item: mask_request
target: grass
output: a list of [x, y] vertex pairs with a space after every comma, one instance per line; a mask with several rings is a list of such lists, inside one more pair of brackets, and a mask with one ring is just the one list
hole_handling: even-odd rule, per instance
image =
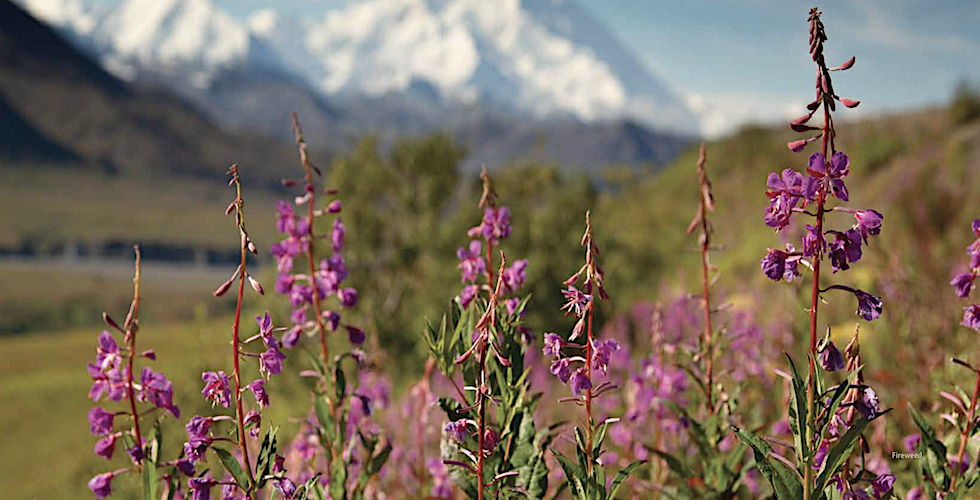
[[[111, 463], [91, 453], [97, 438], [89, 434], [86, 413], [94, 404], [86, 397], [90, 385], [84, 365], [94, 359], [96, 337], [100, 329], [90, 328], [15, 337], [0, 342], [0, 395], [5, 410], [0, 414], [0, 425], [5, 431], [0, 459], [0, 484], [4, 485], [3, 498], [32, 499], [91, 499], [86, 483], [94, 474], [124, 466], [123, 451], [120, 444]], [[163, 424], [165, 440], [163, 456], [174, 459], [186, 435], [181, 425], [193, 414], [215, 414], [228, 411], [222, 408], [211, 410], [200, 394], [202, 370], [223, 369], [230, 372], [229, 345], [231, 318], [163, 324], [144, 322], [138, 338], [138, 349], [155, 349], [159, 359], [151, 364], [154, 370], [163, 372], [174, 384], [176, 405], [183, 411], [179, 422], [167, 417]], [[300, 365], [307, 366], [304, 354], [295, 351], [290, 354], [283, 375], [272, 379], [267, 385], [272, 404], [265, 413], [264, 428], [271, 423], [282, 426], [280, 444], [296, 433], [296, 426], [288, 417], [301, 417], [308, 400], [308, 390], [297, 374]], [[125, 475], [114, 481], [118, 499], [137, 498], [137, 476]], [[245, 363], [245, 381], [258, 377], [254, 363]], [[250, 319], [243, 318], [246, 332], [250, 335], [257, 329]], [[122, 403], [102, 403], [108, 410]], [[150, 426], [141, 420], [141, 428]], [[220, 469], [212, 469], [220, 476]]]

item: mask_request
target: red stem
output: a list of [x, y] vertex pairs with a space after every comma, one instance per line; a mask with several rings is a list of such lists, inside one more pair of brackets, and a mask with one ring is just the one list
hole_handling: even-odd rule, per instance
[[[593, 295], [593, 300], [590, 304], [588, 310], [586, 356], [586, 367], [588, 380], [592, 382], [592, 359], [593, 321], [596, 293], [596, 287], [593, 286], [591, 292]], [[586, 414], [586, 454], [589, 458], [588, 465], [588, 471], [591, 476], [592, 469], [592, 419], [592, 390], [590, 388], [586, 390], [585, 398]]]
[[952, 491], [959, 473], [967, 442], [968, 442], [974, 421], [977, 401], [980, 394], [980, 371], [977, 371], [977, 379], [974, 392], [972, 398], [969, 417], [965, 430], [961, 436], [961, 440], [957, 460], [953, 467], [950, 489]]
[[236, 406], [236, 415], [238, 430], [239, 444], [242, 454], [244, 465], [251, 483], [255, 483], [250, 464], [246, 439], [242, 399], [241, 380], [239, 361], [240, 353], [239, 332], [245, 282], [247, 274], [246, 267], [247, 247], [243, 244], [241, 250], [241, 271], [240, 275], [235, 318], [233, 328], [233, 339], [232, 346], [234, 365], [235, 394]]
[[483, 392], [485, 373], [485, 366], [487, 347], [485, 344], [481, 349], [480, 356], [480, 372], [481, 382], [478, 391], [478, 403], [479, 407], [478, 428], [478, 459], [476, 475], [477, 475], [477, 484], [478, 500], [484, 500], [484, 443], [485, 421], [485, 398]]
[[127, 386], [130, 408], [133, 420], [134, 430], [137, 449], [142, 450], [142, 443], [141, 434], [139, 426], [139, 415], [136, 408], [133, 383], [134, 373], [134, 358], [136, 357], [135, 342], [136, 333], [138, 326], [139, 286], [141, 263], [141, 255], [138, 245], [135, 249], [136, 257], [134, 284], [134, 297], [132, 305], [131, 318], [130, 323], [127, 327], [126, 335], [128, 342], [129, 350], [128, 369]]
[[487, 239], [487, 260], [486, 264], [487, 274], [487, 281], [489, 289], [488, 292], [491, 296], [494, 294], [493, 286], [494, 288], [493, 266], [492, 262], [493, 262], [492, 254], [493, 244], [491, 239]]
[[713, 395], [713, 360], [712, 337], [711, 315], [709, 289], [710, 279], [709, 275], [708, 254], [709, 241], [708, 236], [708, 224], [705, 215], [705, 208], [704, 191], [702, 188], [702, 213], [701, 217], [703, 234], [701, 247], [703, 282], [703, 291], [705, 331], [704, 334], [705, 338], [707, 383], [707, 401], [710, 412], [714, 414]]

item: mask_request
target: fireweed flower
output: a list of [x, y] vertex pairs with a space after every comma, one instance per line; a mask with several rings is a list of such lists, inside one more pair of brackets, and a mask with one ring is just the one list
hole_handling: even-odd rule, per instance
[[976, 304], [964, 307], [964, 316], [961, 324], [966, 327], [974, 330], [980, 332], [980, 304]]
[[835, 236], [834, 241], [829, 244], [829, 249], [831, 264], [834, 272], [842, 270], [848, 270], [851, 263], [857, 262], [862, 257], [861, 242], [861, 235], [857, 230], [850, 229], [845, 232], [832, 231]]
[[111, 433], [113, 426], [114, 414], [106, 411], [100, 407], [93, 407], [88, 413], [88, 419], [90, 426], [90, 431], [93, 436], [101, 436]]
[[858, 307], [857, 314], [863, 319], [867, 321], [872, 321], [878, 318], [882, 312], [883, 305], [881, 300], [877, 297], [861, 290], [855, 290], [855, 295], [858, 301]]
[[544, 338], [544, 347], [543, 352], [545, 356], [553, 358], [560, 358], [560, 352], [563, 342], [560, 336], [555, 333], [545, 333]]
[[94, 493], [97, 498], [101, 499], [105, 498], [111, 494], [111, 483], [115, 473], [113, 472], [108, 472], [97, 475], [88, 482], [89, 489]]
[[214, 372], [211, 371], [202, 373], [202, 379], [205, 383], [202, 393], [206, 399], [212, 401], [212, 406], [219, 404], [227, 409], [230, 405], [231, 392], [229, 386], [229, 380], [225, 372], [221, 371]]
[[807, 170], [810, 175], [823, 180], [825, 185], [829, 185], [830, 191], [837, 198], [845, 202], [849, 201], [848, 191], [843, 181], [843, 177], [848, 176], [850, 160], [845, 153], [838, 151], [833, 154], [828, 169], [826, 159], [822, 153], [815, 153], [810, 156]]
[[956, 276], [951, 280], [950, 285], [956, 289], [957, 296], [961, 298], [967, 298], [974, 287], [974, 282], [976, 275], [973, 271], [962, 273]]
[[818, 357], [821, 366], [828, 371], [835, 371], [843, 369], [845, 365], [844, 359], [841, 353], [832, 342], [828, 342], [823, 351], [821, 351]]
[[470, 242], [468, 249], [463, 247], [458, 248], [457, 252], [457, 256], [460, 262], [458, 266], [461, 272], [461, 277], [463, 282], [475, 282], [478, 278], [486, 272], [486, 262], [481, 254], [482, 243], [476, 239]]

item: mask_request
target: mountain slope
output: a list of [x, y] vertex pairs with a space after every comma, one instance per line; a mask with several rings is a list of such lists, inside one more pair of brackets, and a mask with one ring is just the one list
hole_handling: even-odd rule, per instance
[[164, 92], [132, 88], [115, 78], [70, 45], [48, 26], [39, 22], [7, 0], [0, 2], [0, 94], [15, 112], [46, 138], [75, 152], [83, 165], [99, 165], [125, 173], [177, 174], [219, 176], [233, 162], [251, 163], [263, 166], [261, 177], [270, 182], [276, 176], [272, 166], [290, 163], [296, 154], [287, 146], [263, 139], [232, 137], [220, 131], [188, 104]]

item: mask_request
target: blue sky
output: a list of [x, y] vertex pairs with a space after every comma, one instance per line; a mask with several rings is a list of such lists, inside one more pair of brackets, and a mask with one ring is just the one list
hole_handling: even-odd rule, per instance
[[[807, 53], [807, 12], [814, 2], [790, 0], [574, 0], [597, 16], [655, 74], [706, 115], [706, 131], [720, 133], [735, 123], [795, 116], [812, 94], [813, 69]], [[862, 100], [857, 114], [919, 106], [945, 101], [959, 77], [967, 77], [980, 83], [980, 2], [921, 0], [826, 0], [819, 3], [828, 32], [827, 56], [831, 64], [856, 55], [857, 66], [834, 80], [840, 95]], [[354, 0], [214, 0], [225, 9], [243, 19], [253, 12], [269, 6], [299, 16], [321, 16], [326, 10], [341, 8]]]

